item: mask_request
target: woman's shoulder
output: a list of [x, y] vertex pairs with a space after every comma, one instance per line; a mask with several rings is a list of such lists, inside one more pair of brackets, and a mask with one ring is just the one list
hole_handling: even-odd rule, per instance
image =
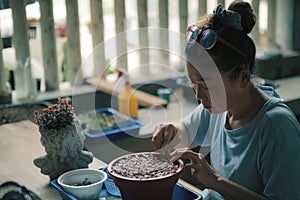
[[291, 121], [289, 120], [298, 122], [292, 110], [284, 103], [282, 99], [274, 98], [272, 98], [267, 101], [262, 109], [264, 110], [264, 118], [269, 121], [276, 121], [280, 120], [282, 122], [289, 121]]
[[274, 98], [273, 98], [266, 102], [266, 103], [263, 109], [265, 110], [261, 113], [261, 116], [259, 122], [264, 131], [263, 131], [265, 136], [269, 136], [272, 135], [272, 137], [285, 137], [291, 135], [297, 135], [296, 137], [300, 138], [300, 125], [292, 110], [280, 99]]

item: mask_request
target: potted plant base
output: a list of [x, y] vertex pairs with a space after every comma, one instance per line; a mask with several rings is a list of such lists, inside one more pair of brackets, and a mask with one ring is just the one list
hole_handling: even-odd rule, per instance
[[120, 190], [121, 194], [123, 200], [141, 200], [139, 199], [148, 200], [171, 200], [174, 187], [178, 180], [180, 174], [184, 167], [183, 161], [179, 160], [174, 163], [171, 163], [164, 159], [160, 153], [154, 152], [141, 152], [127, 155], [117, 158], [109, 163], [107, 170]]

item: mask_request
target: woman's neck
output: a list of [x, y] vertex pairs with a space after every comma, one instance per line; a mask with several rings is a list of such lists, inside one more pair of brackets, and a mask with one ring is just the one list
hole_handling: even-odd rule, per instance
[[240, 95], [239, 101], [236, 102], [232, 107], [228, 109], [227, 119], [229, 127], [233, 129], [239, 128], [244, 125], [251, 121], [258, 113], [265, 103], [270, 97], [268, 96], [255, 86], [251, 84], [249, 91], [244, 93]]

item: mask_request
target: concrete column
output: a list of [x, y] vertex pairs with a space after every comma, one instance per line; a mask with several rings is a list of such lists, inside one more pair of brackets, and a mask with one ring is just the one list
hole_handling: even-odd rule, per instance
[[80, 37], [80, 27], [78, 9], [78, 1], [76, 0], [66, 0], [66, 7], [67, 15], [66, 19], [67, 29], [67, 50], [66, 61], [68, 78], [71, 84], [74, 85], [79, 85], [83, 83], [81, 64], [81, 52]]
[[117, 46], [117, 68], [119, 68], [126, 71], [128, 70], [127, 51], [127, 40], [126, 35], [127, 35], [125, 31], [126, 29], [126, 23], [125, 4], [125, 0], [114, 0], [115, 23], [115, 28], [117, 36], [117, 42], [116, 40]]
[[[188, 18], [188, 0], [179, 0], [179, 19], [180, 29], [180, 33], [184, 35], [186, 31]], [[185, 41], [181, 39], [180, 42], [180, 49], [181, 55], [184, 55], [184, 47]]]
[[91, 20], [91, 27], [93, 46], [93, 51], [94, 71], [94, 75], [100, 75], [105, 78], [106, 63], [105, 56], [105, 50], [103, 40], [104, 42], [104, 27], [103, 12], [103, 8], [102, 4], [103, 4], [102, 0], [90, 0]]
[[42, 47], [43, 59], [45, 82], [46, 91], [55, 90], [59, 89], [59, 81], [57, 61], [56, 46], [55, 31], [54, 24], [53, 9], [53, 5], [52, 0], [39, 0], [41, 16], [40, 22], [41, 28]]
[[1, 31], [0, 34], [0, 104], [7, 103], [11, 103], [12, 100], [11, 93], [7, 90], [6, 85], [5, 69], [3, 61], [2, 46], [2, 42]]
[[260, 46], [261, 43], [259, 29], [259, 4], [260, 0], [252, 0], [252, 5], [253, 11], [256, 16], [256, 24], [253, 29], [251, 33], [251, 36], [254, 41], [256, 45], [256, 46]]
[[138, 18], [138, 27], [140, 28], [139, 33], [139, 41], [140, 45], [139, 54], [140, 63], [138, 64], [143, 65], [143, 66], [140, 71], [141, 72], [147, 74], [149, 74], [150, 71], [149, 66], [149, 52], [148, 45], [149, 47], [148, 30], [148, 15], [147, 0], [137, 0]]
[[276, 21], [275, 23], [276, 17], [276, 0], [269, 0], [267, 1], [268, 5], [268, 24], [267, 31], [267, 45], [271, 47], [274, 47], [276, 45], [275, 40], [275, 27]]
[[[31, 57], [30, 56], [29, 40], [28, 33], [28, 27], [26, 13], [25, 7], [26, 3], [25, 0], [10, 0], [10, 6], [12, 10], [13, 24], [13, 45], [15, 49], [16, 60], [20, 61], [24, 64], [27, 58]], [[29, 96], [26, 98], [34, 98], [34, 83], [32, 75], [31, 62], [29, 62], [28, 69], [25, 73], [26, 79], [26, 89], [28, 93]]]
[[160, 42], [162, 50], [160, 54], [161, 56], [161, 64], [163, 64], [167, 66], [169, 66], [169, 39], [168, 30], [169, 24], [168, 26], [169, 21], [168, 16], [169, 12], [168, 11], [168, 0], [159, 0], [159, 24], [160, 28], [163, 28], [167, 30], [163, 30], [162, 30], [160, 34]]
[[294, 39], [293, 46], [293, 50], [298, 51], [300, 51], [300, 37], [299, 39], [300, 31], [300, 22], [299, 24], [300, 18], [300, 11], [299, 13], [300, 7], [300, 2], [296, 0], [295, 0], [294, 11], [294, 18], [293, 16], [294, 22], [293, 21], [294, 27], [293, 25], [294, 29], [293, 31], [294, 35], [293, 37]]
[[168, 22], [169, 24], [168, 15], [168, 0], [159, 0], [159, 26], [162, 28], [167, 28], [169, 27]]
[[188, 1], [186, 0], [179, 0], [179, 13], [180, 29], [180, 33], [185, 34], [187, 26], [188, 14]]
[[207, 14], [207, 0], [198, 0], [198, 18], [199, 18], [204, 15]]
[[1, 31], [0, 33], [0, 51], [1, 49], [0, 54], [0, 95], [1, 97], [4, 93], [8, 92], [6, 90], [5, 83], [6, 85], [5, 69], [3, 61], [2, 46], [2, 42]]
[[293, 38], [295, 33], [294, 32], [293, 28], [296, 23], [300, 23], [298, 21], [294, 19], [294, 12], [296, 11], [294, 7], [294, 3], [298, 1], [296, 0], [287, 0], [283, 1], [277, 1], [276, 10], [276, 20], [275, 33], [276, 43], [280, 46], [283, 51], [288, 50], [293, 50], [293, 42], [294, 42]]
[[139, 28], [149, 27], [148, 26], [148, 13], [147, 0], [137, 0], [138, 16], [138, 22]]
[[26, 16], [25, 5], [25, 0], [10, 0], [10, 6], [12, 10], [13, 24], [13, 44], [15, 48], [16, 60], [21, 60], [23, 64], [28, 56], [29, 58], [30, 56], [29, 42], [28, 35], [28, 28]]

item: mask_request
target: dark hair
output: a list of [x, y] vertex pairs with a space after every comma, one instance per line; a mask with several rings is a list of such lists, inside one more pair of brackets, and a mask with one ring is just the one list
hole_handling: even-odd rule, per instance
[[241, 15], [241, 23], [244, 30], [238, 30], [228, 26], [224, 24], [221, 18], [214, 14], [210, 14], [205, 16], [199, 20], [198, 24], [200, 27], [207, 26], [215, 30], [217, 34], [236, 48], [244, 54], [246, 55], [247, 59], [242, 55], [236, 51], [229, 47], [219, 42], [211, 49], [208, 52], [221, 72], [227, 72], [231, 71], [232, 76], [235, 77], [239, 74], [240, 70], [245, 68], [245, 66], [248, 66], [251, 72], [253, 69], [255, 59], [256, 49], [255, 45], [253, 41], [248, 35], [253, 28], [256, 22], [256, 18], [254, 14], [251, 6], [249, 3], [237, 0], [230, 4], [228, 10], [235, 11]]

